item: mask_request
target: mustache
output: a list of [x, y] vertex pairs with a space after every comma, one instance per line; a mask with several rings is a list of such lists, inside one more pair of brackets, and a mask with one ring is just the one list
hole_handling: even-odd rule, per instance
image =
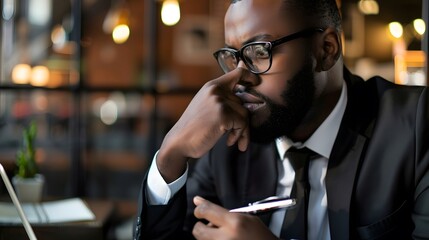
[[271, 100], [266, 96], [261, 93], [253, 88], [249, 87], [239, 84], [238, 83], [234, 89], [234, 93], [246, 93], [254, 96], [264, 101], [265, 102], [271, 102]]

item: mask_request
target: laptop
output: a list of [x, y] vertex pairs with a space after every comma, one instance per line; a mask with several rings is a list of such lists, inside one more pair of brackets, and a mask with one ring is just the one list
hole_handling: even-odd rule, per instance
[[37, 240], [37, 239], [32, 228], [25, 214], [19, 201], [7, 175], [1, 163], [0, 164], [0, 174], [6, 187], [10, 197], [11, 197], [13, 203], [17, 210], [26, 232], [30, 240]]

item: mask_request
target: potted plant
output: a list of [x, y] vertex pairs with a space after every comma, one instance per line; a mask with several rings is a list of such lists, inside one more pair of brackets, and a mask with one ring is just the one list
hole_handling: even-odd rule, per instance
[[36, 155], [35, 148], [34, 144], [37, 133], [37, 127], [35, 122], [31, 122], [31, 124], [23, 129], [23, 143], [22, 147], [18, 150], [16, 158], [16, 163], [18, 168], [16, 174], [13, 178], [12, 181], [16, 190], [18, 198], [23, 202], [38, 202], [41, 200], [44, 183], [44, 179], [43, 175], [39, 174], [37, 165], [36, 160]]

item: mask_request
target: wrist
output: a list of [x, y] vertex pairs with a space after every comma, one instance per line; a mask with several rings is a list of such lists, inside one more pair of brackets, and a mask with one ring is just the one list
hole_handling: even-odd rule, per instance
[[188, 158], [184, 156], [181, 152], [175, 149], [175, 148], [163, 143], [160, 149], [156, 158], [156, 163], [159, 171], [161, 175], [167, 183], [171, 183], [182, 175], [186, 170], [187, 162]]

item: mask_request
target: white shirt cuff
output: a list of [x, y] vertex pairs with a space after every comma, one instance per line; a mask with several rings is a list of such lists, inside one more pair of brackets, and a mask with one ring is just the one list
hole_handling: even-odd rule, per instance
[[156, 159], [159, 152], [156, 152], [151, 165], [149, 171], [147, 179], [147, 189], [146, 193], [147, 197], [147, 200], [150, 205], [166, 205], [169, 201], [186, 183], [188, 171], [188, 165], [186, 166], [186, 170], [183, 175], [171, 183], [167, 184], [161, 175], [159, 171], [156, 163]]

